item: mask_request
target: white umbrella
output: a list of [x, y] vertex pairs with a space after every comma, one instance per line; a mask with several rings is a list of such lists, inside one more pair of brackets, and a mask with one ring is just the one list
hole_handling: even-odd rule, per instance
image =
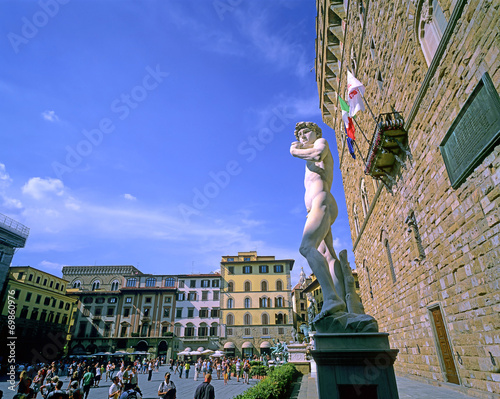
[[193, 356], [194, 355], [201, 355], [201, 352], [197, 351], [193, 351], [189, 352], [189, 355]]
[[219, 353], [215, 353], [209, 356], [214, 357], [221, 357], [225, 355], [220, 353]]
[[207, 349], [201, 352], [201, 353], [206, 355], [207, 354], [211, 354], [215, 352], [209, 349]]

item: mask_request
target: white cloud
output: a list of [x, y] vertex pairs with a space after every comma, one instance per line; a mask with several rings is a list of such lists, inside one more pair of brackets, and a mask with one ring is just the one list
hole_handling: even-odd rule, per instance
[[4, 195], [0, 195], [3, 199], [3, 206], [10, 209], [19, 209], [23, 208], [21, 201], [14, 198], [10, 198]]
[[50, 179], [46, 179], [35, 177], [30, 179], [22, 188], [23, 194], [29, 195], [38, 200], [42, 199], [48, 194], [54, 194], [58, 196], [63, 195], [64, 191], [64, 185], [62, 181], [58, 179], [48, 178]]
[[56, 263], [44, 260], [39, 263], [39, 266], [43, 269], [47, 270], [47, 269], [51, 270], [55, 270], [60, 271], [62, 270], [63, 265]]
[[128, 200], [133, 201], [137, 200], [138, 199], [134, 196], [130, 194], [127, 193], [123, 195], [124, 198]]
[[59, 121], [59, 117], [55, 114], [55, 111], [51, 110], [47, 110], [43, 112], [41, 114], [44, 119], [50, 122], [57, 122]]
[[8, 186], [11, 182], [12, 180], [6, 170], [6, 168], [4, 164], [0, 163], [0, 188]]

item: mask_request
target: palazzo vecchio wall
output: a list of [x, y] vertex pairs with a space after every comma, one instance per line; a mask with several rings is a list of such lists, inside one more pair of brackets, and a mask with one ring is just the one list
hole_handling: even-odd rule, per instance
[[[340, 170], [335, 166], [336, 179], [342, 177], [345, 190], [356, 264], [364, 309], [378, 320], [381, 331], [390, 333], [391, 346], [400, 350], [395, 365], [398, 374], [434, 383], [440, 381], [478, 397], [498, 397], [500, 389], [500, 150], [498, 93], [500, 86], [500, 2], [484, 0], [457, 0], [343, 1], [317, 0], [316, 75], [323, 121], [336, 131], [323, 132], [331, 146], [337, 145], [341, 161]], [[348, 153], [338, 97], [347, 100], [347, 68], [366, 86], [365, 99], [375, 116], [396, 111], [403, 118], [410, 155], [399, 154], [404, 166], [397, 161], [382, 179], [393, 190], [391, 195], [385, 184], [365, 173], [365, 163], [376, 124], [368, 110], [357, 114], [355, 159]], [[455, 126], [456, 139], [451, 160], [462, 159], [472, 167], [463, 181], [455, 184], [440, 149], [447, 134]], [[487, 103], [474, 96], [485, 85], [489, 85], [491, 97]], [[490, 137], [489, 145], [479, 145], [480, 137]], [[470, 105], [481, 111], [463, 114]]]

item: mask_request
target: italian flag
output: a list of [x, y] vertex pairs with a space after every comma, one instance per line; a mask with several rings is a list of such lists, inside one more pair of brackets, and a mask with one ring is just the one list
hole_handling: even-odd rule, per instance
[[347, 136], [353, 140], [355, 140], [355, 132], [354, 123], [352, 119], [349, 115], [349, 106], [339, 95], [339, 100], [342, 112], [342, 118], [344, 122], [346, 129]]

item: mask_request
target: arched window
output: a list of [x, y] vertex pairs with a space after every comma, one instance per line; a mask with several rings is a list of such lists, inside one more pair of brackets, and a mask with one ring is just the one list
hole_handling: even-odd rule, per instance
[[244, 316], [244, 324], [247, 326], [252, 324], [252, 319], [250, 314], [248, 313], [247, 312]]
[[368, 195], [366, 187], [365, 180], [361, 179], [360, 189], [361, 195], [361, 199], [364, 216], [366, 218], [368, 214], [369, 206]]
[[232, 314], [228, 314], [226, 318], [226, 323], [229, 327], [230, 326], [234, 325], [234, 316]]
[[232, 298], [228, 298], [227, 303], [227, 308], [229, 309], [234, 308], [234, 299]]
[[230, 292], [233, 292], [234, 290], [234, 282], [230, 281], [228, 284], [228, 290], [226, 291]]
[[251, 291], [251, 283], [249, 281], [245, 281], [244, 286], [244, 291], [247, 292]]
[[214, 323], [211, 324], [210, 329], [210, 336], [218, 336], [218, 324], [214, 322]]
[[267, 313], [263, 313], [261, 317], [262, 319], [262, 324], [264, 325], [268, 325], [269, 323], [269, 317]]
[[118, 280], [114, 280], [111, 284], [111, 291], [117, 291], [119, 288], [119, 282]]
[[73, 282], [72, 287], [73, 288], [80, 288], [81, 286], [81, 281], [79, 280], [77, 280]]
[[251, 298], [247, 297], [244, 300], [244, 307], [247, 308], [251, 308]]
[[276, 313], [275, 320], [275, 324], [285, 324], [285, 318], [283, 314], [282, 313], [278, 313], [277, 315]]
[[270, 307], [270, 303], [269, 298], [265, 297], [261, 297], [259, 301], [260, 301], [260, 305], [261, 309], [262, 307], [265, 308]]
[[283, 297], [278, 297], [276, 298], [275, 299], [275, 307], [282, 307], [284, 306], [284, 302]]
[[154, 287], [156, 284], [156, 278], [147, 278], [146, 281], [146, 287]]
[[390, 271], [393, 283], [396, 282], [396, 276], [392, 258], [392, 256], [387, 233], [385, 230], [382, 230], [381, 235], [381, 241], [386, 250]]
[[100, 287], [100, 282], [99, 280], [95, 280], [92, 284], [92, 286], [91, 290], [94, 291], [98, 290]]
[[440, 42], [447, 25], [446, 18], [437, 0], [421, 0], [417, 12], [418, 21], [417, 32], [417, 37], [420, 43], [427, 64], [430, 65]]
[[276, 290], [279, 291], [283, 291], [283, 284], [281, 280], [278, 280], [276, 283]]
[[174, 287], [175, 285], [175, 279], [173, 278], [166, 278], [165, 281], [165, 287]]
[[354, 224], [356, 236], [359, 235], [360, 229], [358, 212], [356, 203], [353, 206], [353, 214]]
[[137, 279], [135, 278], [129, 278], [126, 283], [126, 287], [135, 287], [137, 283]]
[[263, 280], [261, 283], [261, 291], [266, 292], [268, 291], [268, 284], [266, 280]]

